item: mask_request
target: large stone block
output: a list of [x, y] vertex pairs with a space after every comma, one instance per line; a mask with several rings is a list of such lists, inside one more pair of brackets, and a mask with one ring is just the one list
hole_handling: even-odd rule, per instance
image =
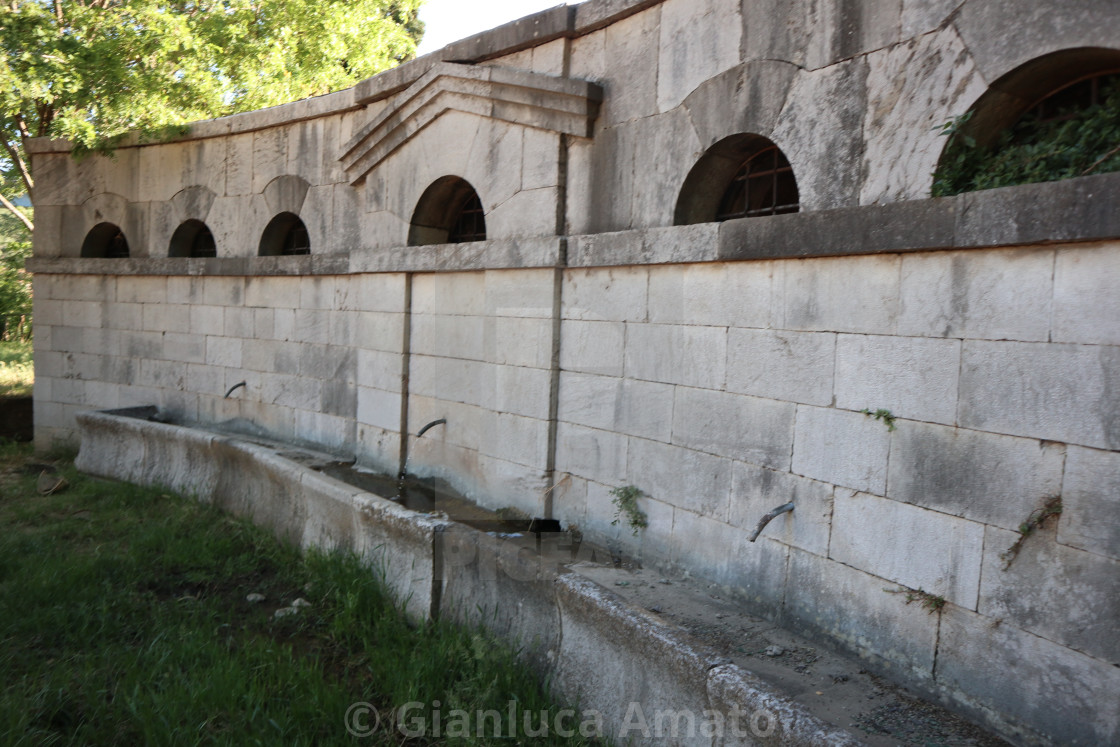
[[337, 344], [325, 344], [305, 343], [295, 350], [298, 358], [300, 375], [327, 380], [351, 383], [356, 382], [356, 366], [357, 356], [354, 349]]
[[483, 313], [487, 316], [513, 317], [552, 318], [553, 298], [556, 291], [556, 279], [554, 270], [499, 270], [485, 273], [484, 281], [485, 304]]
[[142, 312], [142, 329], [147, 331], [174, 332], [185, 333], [191, 331], [190, 317], [191, 313], [191, 307], [187, 305], [171, 304], [144, 304]]
[[940, 340], [910, 337], [851, 335], [838, 335], [836, 346], [835, 386], [836, 406], [856, 410], [867, 408], [872, 410], [887, 409], [896, 417], [952, 424], [956, 416], [957, 380], [960, 367], [960, 342], [956, 340]]
[[494, 366], [496, 373], [490, 373], [489, 383], [492, 388], [492, 406], [496, 410], [544, 420], [549, 419], [551, 380], [551, 374], [549, 370], [508, 366]]
[[396, 392], [401, 390], [401, 383], [403, 374], [402, 367], [403, 360], [401, 355], [397, 353], [373, 350], [356, 349], [356, 382], [361, 385]]
[[453, 316], [422, 314], [412, 315], [410, 331], [411, 350], [418, 354], [473, 360], [486, 360], [485, 340], [489, 319], [479, 316]]
[[397, 313], [372, 312], [358, 312], [355, 334], [355, 344], [363, 348], [393, 352], [399, 352], [403, 350], [404, 335], [404, 315]]
[[792, 166], [797, 186], [800, 209], [811, 211], [859, 204], [860, 181], [863, 171], [862, 159], [868, 146], [863, 140], [860, 122], [866, 107], [868, 66], [864, 59], [855, 59], [814, 71], [800, 71], [795, 78], [773, 132], [768, 135], [780, 147]]
[[267, 129], [259, 130], [253, 133], [252, 156], [252, 191], [259, 194], [264, 192], [266, 186], [274, 179], [288, 173], [288, 132], [290, 128], [284, 127], [273, 127]]
[[986, 528], [984, 560], [978, 612], [1120, 667], [1120, 561], [1056, 543], [1056, 524], [1060, 526], [1063, 516], [1056, 522], [1051, 520], [1027, 537], [1016, 556], [1007, 564], [1003, 556], [1020, 538], [1022, 534], [991, 527]]
[[835, 496], [829, 558], [888, 579], [909, 588], [923, 590], [969, 609], [976, 609], [980, 580], [980, 568], [984, 544], [984, 525], [871, 495], [839, 489]]
[[557, 440], [556, 469], [562, 471], [608, 484], [616, 484], [625, 479], [626, 472], [628, 439], [624, 436], [609, 431], [587, 428], [561, 421], [557, 427]]
[[63, 315], [62, 319], [63, 323], [77, 327], [100, 327], [104, 325], [105, 305], [98, 301], [62, 301]]
[[488, 428], [483, 428], [483, 437], [477, 444], [479, 451], [486, 454], [519, 464], [535, 468], [543, 472], [545, 470], [548, 456], [548, 425], [547, 421], [499, 412], [487, 421]]
[[167, 278], [160, 276], [135, 276], [118, 278], [117, 285], [116, 301], [120, 303], [164, 303], [167, 298]]
[[836, 334], [772, 330], [731, 328], [728, 334], [727, 390], [772, 399], [826, 406], [832, 404], [836, 343]]
[[1087, 248], [1059, 249], [1054, 267], [1053, 341], [1120, 345], [1120, 295], [1115, 292], [1120, 283], [1120, 244], [1111, 242], [1105, 245]]
[[1029, 343], [965, 341], [962, 353], [958, 421], [964, 427], [1101, 448], [1120, 449], [1120, 397], [1116, 396], [1116, 382], [1120, 373], [1120, 347]]
[[237, 369], [242, 368], [242, 350], [243, 340], [236, 338], [229, 338], [217, 336], [207, 336], [205, 340], [205, 362], [210, 365], [214, 365]]
[[765, 541], [750, 543], [744, 531], [718, 520], [686, 510], [679, 510], [673, 513], [673, 564], [680, 568], [694, 569], [695, 573], [723, 587], [735, 597], [748, 601], [754, 609], [772, 618], [778, 616], [787, 580], [788, 548], [780, 543]]
[[672, 442], [692, 449], [771, 468], [789, 470], [796, 404], [709, 390], [676, 387], [672, 422]]
[[565, 272], [562, 293], [562, 318], [591, 321], [644, 321], [647, 317], [648, 270], [641, 268], [615, 268], [603, 270], [569, 270]]
[[486, 357], [497, 364], [516, 366], [529, 366], [535, 368], [549, 368], [552, 364], [553, 323], [551, 319], [504, 317], [495, 317], [487, 320], [485, 333], [486, 343]]
[[899, 299], [899, 256], [868, 256], [801, 260], [775, 264], [776, 326], [788, 329], [803, 330], [853, 332], [871, 334], [893, 334], [896, 330]]
[[1120, 522], [1108, 519], [1120, 515], [1120, 453], [1069, 447], [1066, 459], [1065, 476], [1061, 491], [1063, 508], [1057, 538], [1060, 543], [1120, 559]]
[[664, 112], [674, 108], [702, 82], [738, 64], [740, 40], [743, 26], [737, 4], [715, 0], [705, 0], [699, 3], [688, 0], [670, 0], [660, 6], [660, 36], [657, 87], [659, 109]]
[[668, 443], [672, 435], [674, 398], [673, 387], [657, 383], [565, 372], [561, 375], [558, 416], [560, 420], [603, 430], [648, 438]]
[[472, 361], [432, 357], [415, 353], [410, 360], [410, 393], [490, 408], [492, 404], [494, 380], [496, 369], [493, 365]]
[[798, 71], [796, 65], [777, 59], [763, 59], [746, 62], [702, 82], [683, 102], [696, 129], [701, 149], [706, 150], [723, 138], [740, 133], [768, 134], [774, 130], [780, 113], [785, 104], [792, 82]]
[[213, 334], [223, 329], [224, 325], [224, 308], [216, 306], [196, 305], [188, 305], [189, 330], [192, 334], [201, 335]]
[[1120, 737], [1120, 713], [1115, 706], [1115, 693], [1120, 691], [1120, 669], [1024, 631], [1009, 623], [994, 624], [990, 618], [948, 605], [942, 613], [937, 662], [937, 685], [977, 720], [996, 726], [1022, 743], [1084, 745], [1115, 744]]
[[625, 327], [623, 323], [611, 322], [588, 322], [572, 320], [565, 320], [561, 326], [560, 365], [565, 371], [573, 371], [610, 376], [621, 376], [623, 372], [623, 360]]
[[167, 332], [163, 334], [163, 356], [170, 361], [197, 363], [204, 363], [206, 355], [205, 344], [205, 337], [189, 334]]
[[1061, 491], [1064, 448], [1057, 444], [921, 423], [901, 422], [892, 440], [887, 490], [889, 498], [984, 523], [1015, 529], [1035, 507]]
[[634, 324], [628, 326], [625, 356], [625, 374], [631, 378], [715, 389], [722, 389], [725, 379], [727, 332], [724, 328], [675, 325]]
[[225, 181], [224, 190], [220, 192], [227, 196], [236, 196], [252, 194], [255, 190], [253, 188], [253, 161], [254, 133], [235, 134], [225, 139], [226, 143]]
[[681, 447], [639, 438], [631, 438], [628, 448], [628, 467], [626, 479], [656, 500], [723, 522], [727, 522], [730, 491], [732, 481], [732, 461]]
[[888, 581], [817, 555], [790, 548], [790, 560], [782, 622], [795, 630], [834, 641], [881, 670], [912, 681], [927, 682], [932, 678], [938, 643], [938, 618], [915, 604], [907, 605], [903, 596], [886, 592], [891, 587]]
[[988, 81], [978, 71], [971, 55], [952, 24], [935, 32], [868, 55], [869, 72], [867, 78], [868, 99], [864, 118], [863, 137], [867, 149], [864, 158], [864, 179], [859, 204], [872, 204], [928, 197], [933, 172], [946, 142], [938, 131], [939, 126], [966, 111], [987, 88]]
[[1033, 248], [906, 255], [902, 259], [901, 295], [898, 328], [900, 334], [930, 337], [948, 337], [1029, 341], [1045, 341], [1049, 339], [1054, 266], [1053, 251]]
[[833, 485], [750, 464], [736, 463], [734, 467], [734, 481], [732, 490], [729, 519], [730, 523], [746, 531], [753, 531], [762, 517], [771, 510], [788, 502], [795, 503], [794, 511], [785, 513], [771, 521], [760, 536], [790, 545], [821, 556], [827, 556], [833, 509]]
[[[649, 279], [650, 298], [656, 300], [649, 307], [649, 318], [651, 322], [661, 323], [765, 328], [771, 325], [772, 289], [772, 265], [767, 262], [696, 264], [651, 268]], [[672, 230], [685, 230], [681, 227]]]
[[798, 406], [791, 471], [820, 481], [878, 494], [885, 492], [889, 439], [889, 433], [886, 426], [860, 413], [804, 406]]
[[[1008, 0], [997, 7], [987, 3], [968, 2], [963, 5], [953, 24], [958, 29], [985, 80], [993, 81], [1022, 64], [1054, 51], [1082, 47], [1114, 47], [1114, 37], [1119, 8], [1109, 0], [1072, 0], [1057, 8], [1046, 3], [1039, 3], [1028, 0]], [[1014, 18], [1016, 23], [1008, 24], [1008, 18]]]
[[481, 272], [469, 273], [441, 273], [419, 274], [412, 278], [412, 313], [416, 315], [423, 314], [470, 315], [481, 316], [485, 314], [486, 288], [486, 274]]
[[658, 116], [645, 118], [626, 126], [626, 130], [631, 139], [634, 174], [630, 226], [634, 228], [663, 227], [673, 225], [673, 213], [681, 185], [701, 152], [699, 141], [686, 111], [681, 107]]
[[572, 76], [600, 81], [604, 89], [603, 103], [599, 116], [600, 123], [608, 126], [657, 113], [657, 87], [660, 26], [660, 13], [656, 10], [640, 13], [612, 24], [603, 31], [602, 55], [573, 55]]

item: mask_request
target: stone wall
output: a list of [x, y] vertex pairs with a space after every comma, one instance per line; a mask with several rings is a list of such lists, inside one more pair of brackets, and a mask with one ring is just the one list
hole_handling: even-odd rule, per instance
[[[1091, 0], [1057, 10], [1039, 0], [1015, 0], [1013, 32], [985, 3], [598, 0], [542, 13], [458, 43], [331, 96], [196, 125], [181, 141], [122, 147], [115, 158], [71, 159], [67, 143], [34, 141], [35, 199], [36, 440], [40, 448], [73, 441], [77, 411], [154, 404], [181, 420], [221, 425], [320, 446], [384, 470], [440, 475], [482, 504], [553, 515], [644, 563], [700, 575], [772, 618], [860, 655], [874, 667], [954, 705], [1022, 743], [1108, 743], [1120, 738], [1113, 693], [1120, 691], [1120, 530], [1115, 517], [1120, 489], [1120, 178], [1114, 174], [926, 200], [943, 140], [935, 130], [1033, 59], [1088, 46], [1119, 56], [1120, 5]], [[801, 210], [795, 214], [672, 227], [683, 179], [712, 145], [740, 132], [763, 136], [780, 146], [796, 173]], [[430, 183], [448, 174], [471, 182], [486, 212], [486, 242], [407, 247], [412, 213]], [[310, 256], [257, 256], [264, 226], [285, 211], [304, 220], [312, 247]], [[185, 220], [204, 221], [215, 236], [217, 258], [168, 258], [170, 235]], [[79, 257], [84, 237], [102, 221], [121, 227], [130, 244], [127, 260]], [[610, 489], [633, 484], [650, 524], [638, 536], [615, 524]], [[1064, 511], [1031, 537], [1007, 570], [1001, 559], [1032, 512], [1057, 495]], [[796, 506], [750, 544], [748, 535], [763, 513], [791, 499]], [[906, 601], [907, 589], [945, 599], [934, 614]], [[425, 423], [448, 421], [417, 438]]]

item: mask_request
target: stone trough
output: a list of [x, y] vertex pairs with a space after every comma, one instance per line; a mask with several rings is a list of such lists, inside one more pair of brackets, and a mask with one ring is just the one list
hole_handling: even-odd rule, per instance
[[[526, 661], [550, 684], [558, 700], [580, 705], [585, 715], [596, 711], [607, 734], [638, 734], [646, 744], [797, 745], [854, 745], [862, 743], [847, 731], [830, 725], [749, 672], [691, 639], [683, 630], [634, 605], [566, 565], [564, 551], [540, 550], [540, 541], [481, 531], [445, 518], [412, 511], [392, 501], [322, 473], [321, 466], [338, 458], [243, 436], [160, 422], [157, 408], [80, 413], [81, 448], [75, 464], [84, 473], [149, 486], [159, 486], [215, 504], [305, 548], [353, 551], [366, 559], [414, 620], [445, 616], [465, 624], [480, 624], [522, 649]], [[639, 714], [648, 720], [650, 730], [633, 732]]]

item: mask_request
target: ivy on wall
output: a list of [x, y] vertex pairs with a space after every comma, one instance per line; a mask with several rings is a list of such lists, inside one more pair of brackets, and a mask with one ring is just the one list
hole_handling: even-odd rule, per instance
[[1072, 106], [1042, 120], [1035, 113], [1029, 113], [1001, 134], [993, 144], [983, 147], [962, 131], [971, 114], [956, 118], [939, 129], [951, 139], [934, 174], [932, 197], [948, 196], [971, 191], [1022, 184], [1058, 180], [1086, 175], [1120, 171], [1120, 75], [1113, 75], [1101, 81], [1102, 89], [1099, 103], [1087, 108]]

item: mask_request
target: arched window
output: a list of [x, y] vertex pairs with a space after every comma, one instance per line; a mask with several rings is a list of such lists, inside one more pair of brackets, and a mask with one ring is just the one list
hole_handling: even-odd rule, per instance
[[274, 217], [269, 223], [262, 234], [258, 252], [260, 256], [291, 255], [302, 255], [310, 253], [310, 244], [308, 232], [302, 220], [295, 213], [283, 212]]
[[128, 243], [122, 231], [117, 225], [107, 222], [102, 222], [93, 227], [87, 234], [83, 242], [80, 253], [80, 257], [111, 258], [129, 258], [129, 248]]
[[413, 246], [420, 245], [481, 241], [486, 239], [486, 232], [484, 210], [478, 194], [468, 182], [456, 176], [446, 176], [437, 180], [426, 189], [418, 202], [411, 221], [408, 244]]
[[949, 138], [935, 173], [931, 193], [937, 197], [983, 189], [1061, 179], [1120, 170], [1120, 154], [1114, 126], [1120, 119], [1120, 51], [1090, 48], [1059, 51], [1033, 61], [998, 79], [967, 113], [944, 124], [941, 129]]
[[216, 245], [213, 235], [207, 226], [201, 221], [190, 219], [182, 223], [176, 230], [171, 238], [168, 257], [216, 257]]
[[741, 134], [726, 138], [712, 146], [701, 158], [687, 176], [678, 199], [674, 215], [674, 224], [681, 225], [795, 212], [799, 211], [799, 197], [793, 170], [784, 154], [773, 142], [759, 135]]

